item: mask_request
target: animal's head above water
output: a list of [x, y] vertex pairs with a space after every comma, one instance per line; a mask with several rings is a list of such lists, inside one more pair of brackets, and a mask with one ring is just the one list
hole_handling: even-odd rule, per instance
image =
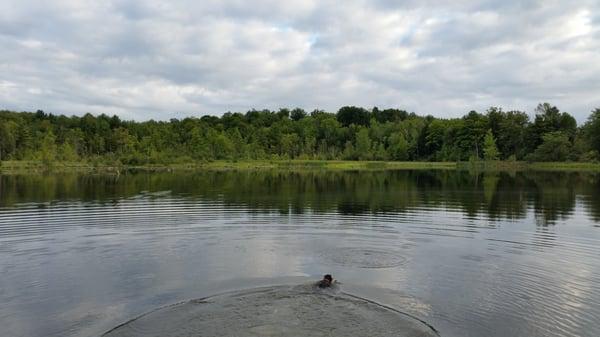
[[318, 287], [322, 288], [326, 288], [330, 287], [333, 283], [333, 279], [331, 275], [329, 274], [325, 274], [327, 275], [324, 275], [323, 279], [317, 283]]

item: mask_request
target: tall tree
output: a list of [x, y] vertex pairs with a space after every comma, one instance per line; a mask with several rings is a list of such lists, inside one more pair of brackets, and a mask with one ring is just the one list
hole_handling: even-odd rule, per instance
[[44, 164], [48, 167], [52, 166], [56, 158], [57, 153], [56, 138], [52, 132], [53, 131], [47, 131], [43, 136], [40, 151], [40, 158]]
[[526, 148], [525, 139], [527, 130], [529, 123], [529, 117], [525, 112], [517, 111], [511, 111], [507, 112], [503, 112], [497, 119], [497, 127], [496, 140], [500, 153], [506, 158], [513, 156], [517, 159], [522, 159], [526, 153]]
[[390, 156], [393, 160], [403, 161], [408, 160], [409, 156], [408, 150], [409, 146], [404, 136], [399, 132], [398, 132], [391, 135], [389, 139], [389, 143], [388, 152]]
[[345, 106], [340, 108], [336, 116], [337, 120], [344, 126], [348, 126], [352, 124], [357, 125], [361, 125], [365, 126], [369, 125], [370, 119], [370, 115], [369, 111], [363, 108], [352, 106]]
[[531, 152], [537, 148], [543, 141], [543, 137], [546, 133], [562, 131], [572, 142], [575, 135], [577, 127], [576, 120], [569, 114], [565, 112], [561, 112], [556, 106], [553, 106], [548, 103], [543, 103], [538, 105], [535, 111], [536, 114], [534, 122], [530, 127], [528, 131], [528, 136], [526, 140], [529, 146], [529, 151]]
[[307, 114], [303, 109], [299, 108], [296, 108], [292, 110], [290, 116], [292, 120], [297, 121], [298, 121], [306, 117], [307, 115]]
[[532, 155], [531, 158], [536, 161], [563, 161], [568, 158], [571, 148], [571, 143], [566, 133], [559, 131], [554, 132], [550, 132], [543, 135], [543, 142], [535, 151]]
[[462, 142], [461, 144], [463, 152], [467, 154], [470, 152], [479, 158], [483, 155], [482, 150], [483, 140], [489, 127], [487, 116], [478, 113], [475, 111], [471, 111], [463, 118], [464, 122], [464, 128], [459, 131]]
[[8, 121], [0, 124], [0, 160], [7, 159], [15, 153], [17, 144], [17, 137], [18, 125], [12, 121]]
[[589, 117], [586, 123], [583, 128], [585, 137], [586, 137], [592, 149], [600, 153], [600, 108], [596, 108]]
[[361, 128], [356, 135], [356, 144], [355, 148], [359, 159], [364, 160], [368, 160], [372, 159], [371, 146], [371, 140], [369, 136], [368, 130], [365, 128]]
[[484, 141], [484, 159], [487, 161], [494, 160], [498, 160], [500, 156], [500, 154], [496, 145], [496, 142], [492, 133], [492, 129], [489, 129], [485, 136]]

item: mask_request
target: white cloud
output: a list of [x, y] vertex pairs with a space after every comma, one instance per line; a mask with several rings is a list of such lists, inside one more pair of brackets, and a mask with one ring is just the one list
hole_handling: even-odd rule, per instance
[[42, 109], [56, 113], [79, 114], [87, 112], [121, 114], [124, 118], [157, 119], [247, 110], [253, 108], [303, 107], [307, 109], [321, 108], [331, 111], [348, 104], [385, 107], [394, 106], [424, 114], [440, 116], [459, 116], [472, 109], [482, 111], [492, 105], [531, 111], [539, 102], [550, 101], [583, 121], [593, 108], [600, 106], [600, 63], [600, 20], [593, 14], [600, 12], [600, 4], [594, 1], [544, 1], [523, 3], [519, 1], [458, 1], [451, 4], [439, 1], [398, 2], [392, 1], [225, 1], [52, 1], [9, 1], [0, 4], [0, 42], [4, 48], [0, 60], [0, 108], [23, 110]]

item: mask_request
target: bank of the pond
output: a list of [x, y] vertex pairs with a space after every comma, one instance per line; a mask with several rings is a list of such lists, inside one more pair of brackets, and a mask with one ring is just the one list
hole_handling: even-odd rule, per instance
[[101, 173], [120, 172], [131, 170], [156, 171], [199, 170], [240, 170], [273, 169], [299, 170], [312, 169], [339, 170], [380, 170], [403, 169], [454, 169], [458, 166], [453, 162], [394, 162], [372, 161], [332, 161], [310, 160], [287, 160], [257, 161], [219, 161], [182, 163], [163, 165], [125, 165], [105, 163], [101, 164], [96, 164], [84, 162], [56, 162], [49, 165], [39, 161], [4, 161], [0, 166], [0, 173], [32, 173], [55, 172], [97, 172]]
[[533, 171], [600, 171], [600, 163], [578, 162], [535, 162], [513, 161], [480, 161], [476, 162], [460, 162], [456, 163], [456, 168], [458, 169], [482, 171], [524, 171], [528, 170]]
[[254, 170], [269, 169], [292, 170], [387, 170], [416, 169], [451, 169], [495, 171], [515, 170], [558, 171], [600, 171], [600, 163], [558, 162], [531, 163], [510, 161], [476, 162], [405, 162], [383, 161], [293, 160], [253, 160], [249, 161], [225, 161], [195, 162], [153, 165], [126, 165], [111, 163], [70, 162], [54, 162], [50, 164], [39, 161], [1, 161], [0, 166], [0, 173], [7, 174], [17, 174], [59, 172], [104, 173], [119, 173], [134, 170], [154, 172], [168, 171], [219, 170]]

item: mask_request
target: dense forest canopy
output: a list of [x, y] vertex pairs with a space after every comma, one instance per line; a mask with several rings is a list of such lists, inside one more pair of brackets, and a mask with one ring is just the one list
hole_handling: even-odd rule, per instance
[[117, 162], [133, 165], [219, 160], [284, 159], [435, 161], [498, 160], [561, 161], [598, 161], [600, 149], [600, 108], [594, 109], [584, 125], [578, 127], [572, 116], [547, 103], [538, 104], [533, 121], [523, 111], [505, 111], [494, 106], [483, 113], [472, 111], [460, 118], [445, 119], [418, 115], [402, 110], [344, 106], [336, 113], [315, 110], [309, 113], [301, 109], [253, 110], [243, 113], [226, 113], [220, 117], [206, 116], [199, 118], [172, 119], [168, 122], [151, 120], [143, 122], [125, 121], [116, 116], [86, 114], [80, 117], [48, 114], [38, 109], [36, 113], [0, 111], [0, 160], [40, 160], [46, 162], [92, 160]]

